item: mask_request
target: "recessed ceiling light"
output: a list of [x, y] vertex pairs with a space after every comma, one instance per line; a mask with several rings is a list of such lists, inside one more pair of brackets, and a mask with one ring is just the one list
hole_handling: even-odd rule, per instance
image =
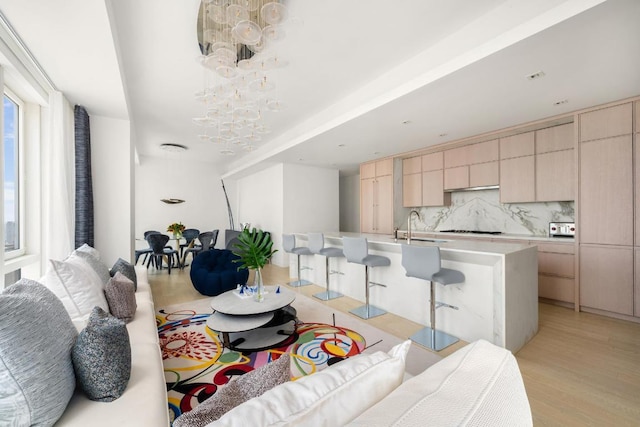
[[444, 137], [448, 135], [447, 133], [443, 133], [439, 134], [439, 137]]
[[411, 123], [411, 122], [410, 120], [406, 120], [401, 123], [404, 125], [406, 125]]
[[545, 76], [545, 74], [543, 71], [540, 71], [536, 72], [526, 76], [528, 78], [526, 79], [532, 80], [541, 78]]
[[173, 152], [182, 152], [187, 150], [188, 149], [186, 146], [178, 144], [170, 143], [166, 143], [159, 145], [162, 150]]
[[338, 147], [344, 147], [347, 145], [345, 144], [339, 144]]
[[564, 100], [557, 101], [553, 103], [554, 106], [558, 106], [563, 104], [567, 104], [569, 102], [568, 99], [564, 99]]
[[298, 158], [298, 161], [304, 161], [304, 158]]
[[380, 153], [381, 152], [377, 151], [372, 154], [376, 155], [379, 155]]

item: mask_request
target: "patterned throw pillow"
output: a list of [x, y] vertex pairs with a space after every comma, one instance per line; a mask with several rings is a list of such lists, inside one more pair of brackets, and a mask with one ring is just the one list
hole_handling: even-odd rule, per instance
[[137, 277], [134, 266], [132, 264], [121, 258], [119, 258], [112, 267], [110, 271], [111, 276], [114, 276], [116, 272], [120, 272], [130, 279], [134, 284], [134, 288], [137, 292]]
[[109, 402], [119, 398], [125, 390], [130, 378], [131, 368], [131, 350], [129, 336], [124, 322], [110, 315], [99, 307], [95, 307], [90, 316], [87, 326], [79, 334], [71, 353], [75, 374], [79, 384], [90, 400]]
[[0, 292], [0, 424], [25, 426], [32, 425], [52, 425], [60, 418], [73, 394], [76, 382], [70, 354], [77, 335], [76, 330], [61, 301], [46, 287], [34, 281], [23, 279]]
[[290, 380], [290, 358], [288, 353], [284, 353], [280, 358], [253, 371], [247, 373], [233, 380], [191, 411], [184, 413], [174, 420], [173, 427], [202, 427], [218, 419], [228, 411], [252, 398], [259, 396], [274, 387]]
[[105, 294], [109, 307], [110, 313], [117, 318], [123, 320], [128, 323], [133, 319], [137, 308], [134, 285], [132, 281], [125, 276], [117, 271], [113, 278], [110, 278], [105, 287]]

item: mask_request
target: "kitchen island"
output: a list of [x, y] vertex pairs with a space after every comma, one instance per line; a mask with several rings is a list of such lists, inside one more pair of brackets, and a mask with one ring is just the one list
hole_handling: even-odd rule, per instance
[[[443, 267], [459, 270], [465, 274], [465, 283], [446, 286], [437, 285], [436, 300], [459, 307], [459, 311], [443, 307], [437, 310], [437, 328], [469, 342], [482, 338], [515, 353], [536, 334], [538, 327], [538, 282], [537, 247], [524, 244], [466, 240], [431, 239], [434, 241], [412, 241], [411, 245], [426, 246], [436, 245], [440, 247]], [[370, 280], [387, 285], [370, 287], [370, 303], [392, 313], [418, 323], [429, 326], [429, 283], [423, 280], [407, 277], [401, 263], [401, 244], [406, 244], [405, 240], [395, 240], [392, 236], [373, 234], [325, 232], [325, 246], [342, 247], [342, 237], [367, 237], [370, 253], [388, 257], [391, 261], [391, 266], [373, 268]], [[331, 289], [363, 302], [365, 297], [364, 280], [364, 266], [347, 262], [345, 258], [332, 258], [330, 269], [340, 271], [342, 275], [330, 275]], [[325, 287], [325, 267], [324, 256], [301, 256], [301, 264], [314, 268], [302, 272], [303, 278]], [[297, 274], [296, 257], [290, 257], [290, 276], [294, 278]], [[295, 233], [301, 244], [307, 240], [307, 234]]]

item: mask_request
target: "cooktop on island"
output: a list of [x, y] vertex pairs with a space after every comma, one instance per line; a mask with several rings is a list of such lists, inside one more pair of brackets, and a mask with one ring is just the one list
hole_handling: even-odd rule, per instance
[[498, 235], [503, 233], [499, 231], [492, 231], [472, 230], [441, 230], [438, 232], [447, 233], [458, 233], [462, 234], [467, 233], [475, 234], [479, 234]]

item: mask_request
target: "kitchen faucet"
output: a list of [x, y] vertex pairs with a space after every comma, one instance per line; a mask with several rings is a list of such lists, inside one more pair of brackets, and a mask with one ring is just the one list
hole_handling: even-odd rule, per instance
[[407, 237], [406, 235], [407, 244], [411, 244], [411, 237], [412, 233], [411, 228], [411, 220], [412, 214], [416, 214], [417, 218], [420, 219], [420, 215], [418, 211], [414, 210], [411, 210], [408, 217]]

